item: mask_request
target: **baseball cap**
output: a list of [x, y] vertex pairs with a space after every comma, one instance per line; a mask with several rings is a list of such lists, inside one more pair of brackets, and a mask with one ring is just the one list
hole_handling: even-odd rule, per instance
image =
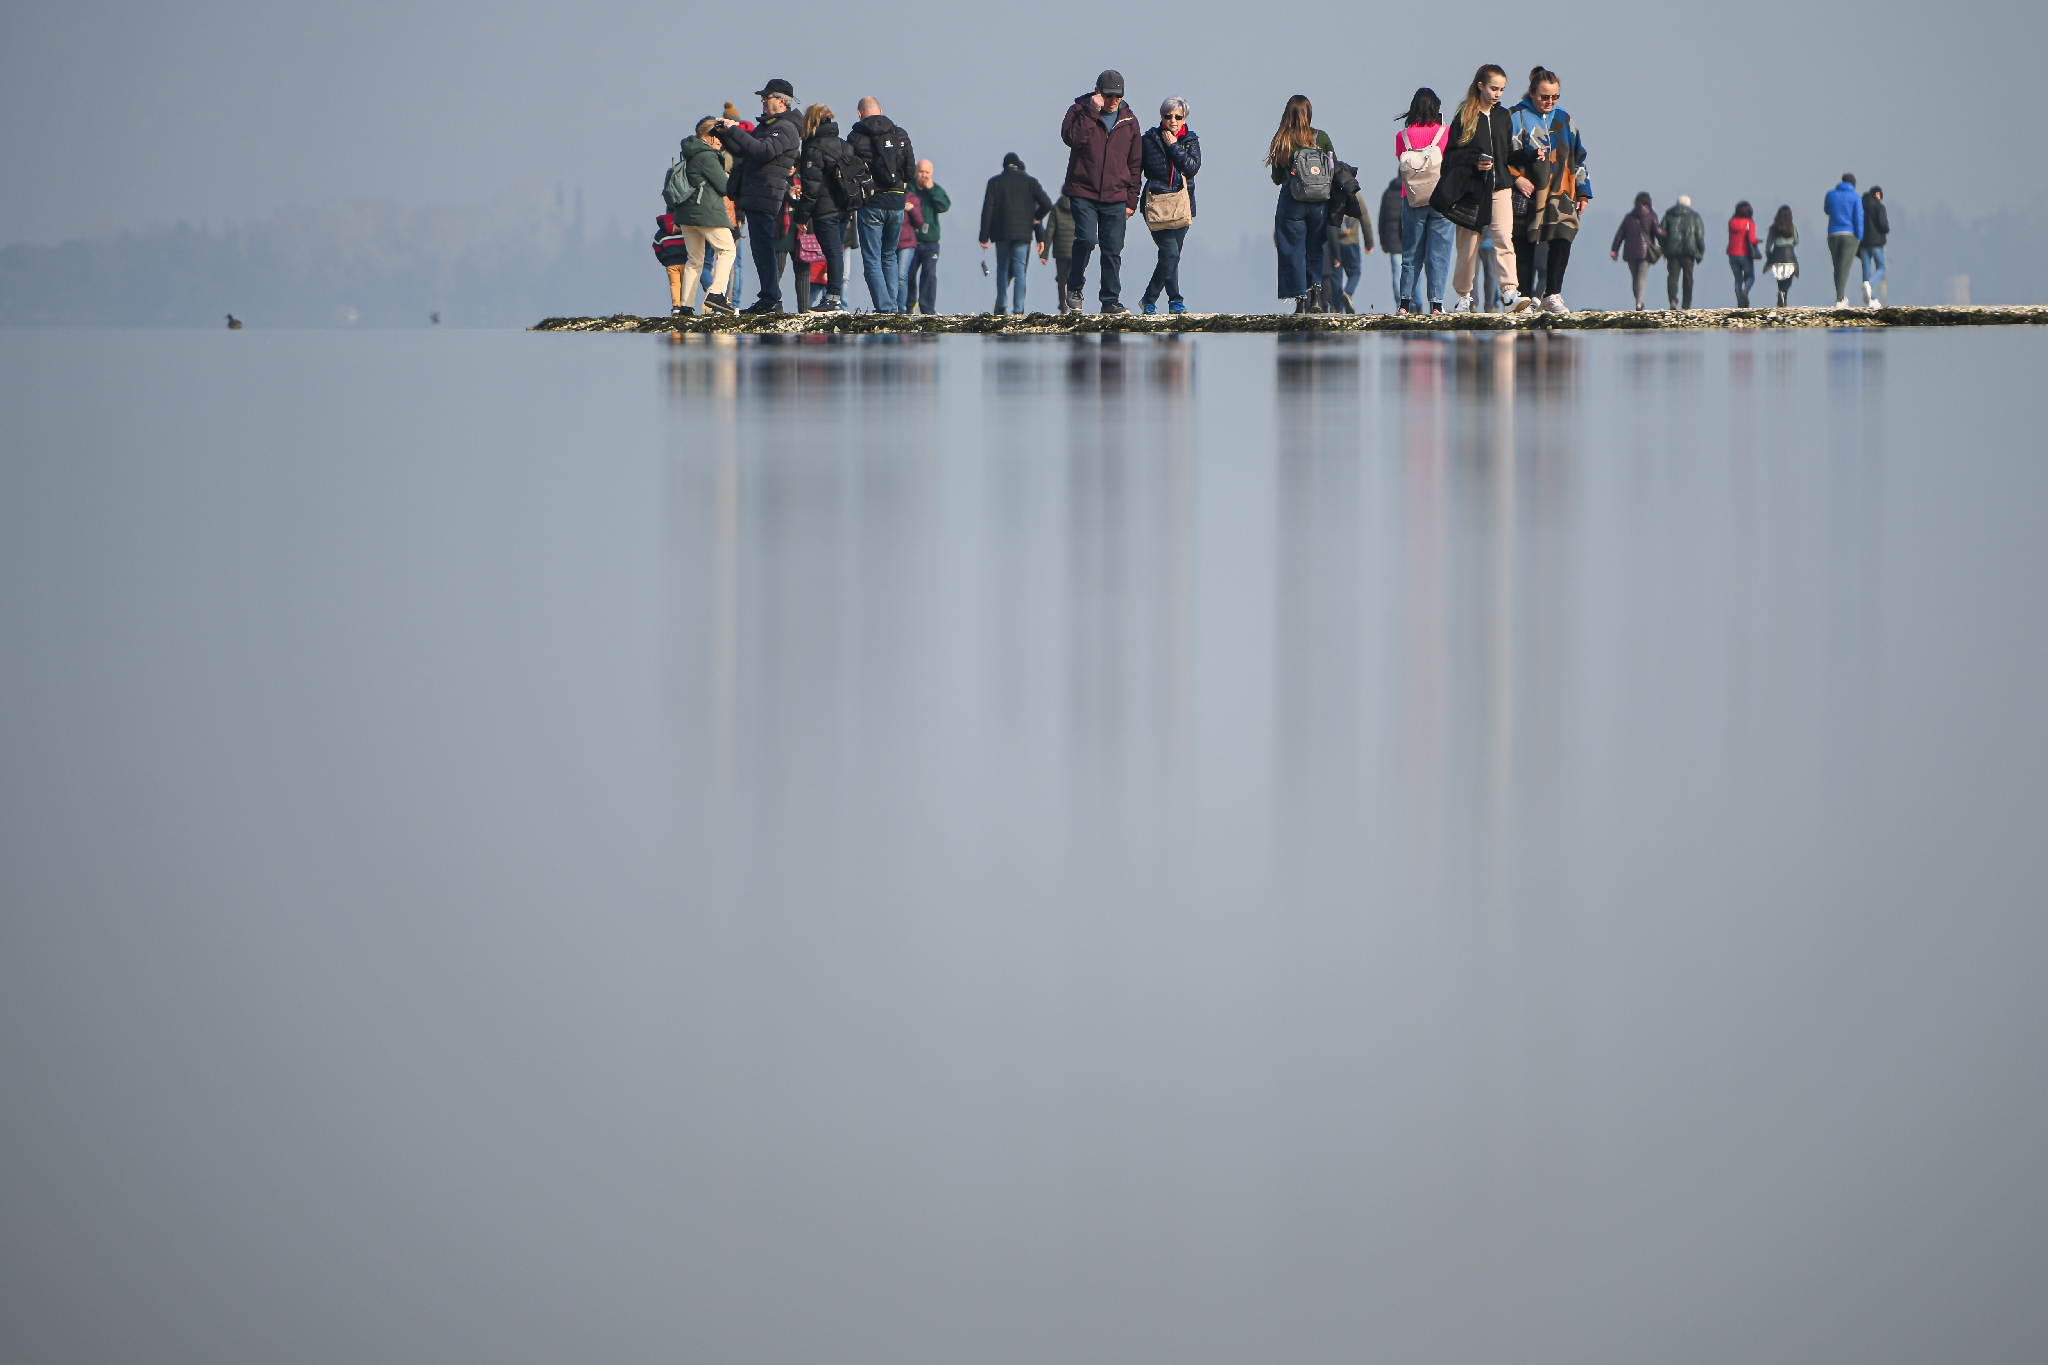
[[776, 94], [792, 100], [794, 94], [792, 84], [785, 79], [776, 78], [767, 82], [764, 88], [755, 92], [758, 98]]
[[1103, 71], [1098, 77], [1095, 86], [1095, 91], [1101, 95], [1122, 97], [1125, 91], [1124, 77], [1117, 71], [1112, 69]]

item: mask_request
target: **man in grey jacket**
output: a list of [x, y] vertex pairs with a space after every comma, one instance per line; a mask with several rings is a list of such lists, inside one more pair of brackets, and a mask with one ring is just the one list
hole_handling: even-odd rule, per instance
[[1706, 240], [1704, 221], [1692, 208], [1689, 196], [1681, 194], [1662, 220], [1669, 306], [1672, 311], [1689, 310], [1692, 302], [1695, 267], [1705, 254]]

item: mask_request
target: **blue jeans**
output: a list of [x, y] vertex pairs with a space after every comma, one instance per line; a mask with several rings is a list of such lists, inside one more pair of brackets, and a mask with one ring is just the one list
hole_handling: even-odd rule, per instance
[[1178, 270], [1188, 226], [1151, 232], [1158, 250], [1157, 264], [1143, 295], [1144, 304], [1154, 304], [1163, 292], [1173, 302], [1183, 302], [1178, 280]]
[[780, 272], [774, 242], [780, 227], [780, 213], [750, 210], [745, 213], [752, 256], [761, 282], [758, 300], [775, 307], [782, 306], [779, 279]]
[[1321, 283], [1327, 233], [1328, 202], [1305, 203], [1295, 199], [1284, 184], [1279, 191], [1275, 220], [1275, 240], [1278, 259], [1278, 297], [1285, 299], [1299, 298]]
[[827, 272], [826, 295], [843, 300], [843, 265], [845, 217], [839, 213], [812, 219], [810, 226], [825, 255]]
[[1862, 247], [1858, 254], [1862, 265], [1863, 279], [1874, 288], [1883, 282], [1886, 272], [1886, 247]]
[[1754, 285], [1756, 272], [1756, 262], [1748, 255], [1728, 257], [1734, 280], [1734, 285], [1739, 301], [1746, 301]]
[[1404, 203], [1402, 214], [1402, 270], [1397, 292], [1398, 298], [1419, 306], [1423, 301], [1417, 287], [1425, 273], [1429, 304], [1440, 306], [1445, 300], [1451, 280], [1455, 232], [1453, 223], [1426, 205], [1412, 208]]
[[1342, 272], [1341, 291], [1348, 295], [1355, 295], [1363, 272], [1363, 242], [1340, 243], [1338, 245], [1338, 258]]
[[1099, 246], [1101, 251], [1100, 300], [1104, 303], [1119, 301], [1121, 292], [1120, 269], [1128, 206], [1124, 201], [1102, 202], [1069, 196], [1075, 231], [1070, 270], [1064, 286], [1077, 292], [1085, 287], [1085, 271], [1091, 252]]
[[899, 245], [904, 210], [867, 207], [858, 211], [857, 228], [864, 274], [874, 310], [878, 312], [897, 312]]
[[1402, 299], [1401, 289], [1404, 256], [1399, 249], [1402, 245], [1401, 241], [1397, 238], [1388, 244], [1391, 249], [1387, 253], [1391, 274], [1391, 286], [1394, 304], [1397, 309]]
[[1006, 287], [1012, 292], [1012, 302], [1008, 311], [1021, 314], [1024, 310], [1026, 286], [1026, 272], [1032, 244], [1029, 240], [1001, 241], [993, 243], [995, 255], [995, 301], [994, 312], [998, 314], [1005, 312], [1004, 297]]
[[915, 301], [921, 313], [928, 315], [937, 313], [937, 283], [936, 266], [941, 242], [918, 243], [904, 263], [898, 295], [906, 311], [910, 302]]

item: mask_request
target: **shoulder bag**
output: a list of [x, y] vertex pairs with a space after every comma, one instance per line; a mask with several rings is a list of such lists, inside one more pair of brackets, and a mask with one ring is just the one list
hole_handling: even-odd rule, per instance
[[[1144, 197], [1143, 211], [1147, 228], [1154, 232], [1171, 230], [1190, 226], [1192, 221], [1191, 197], [1185, 177], [1179, 178], [1180, 188], [1163, 192], [1148, 190]], [[1168, 166], [1168, 184], [1174, 183], [1177, 168], [1172, 156], [1172, 150], [1161, 135], [1159, 142]]]

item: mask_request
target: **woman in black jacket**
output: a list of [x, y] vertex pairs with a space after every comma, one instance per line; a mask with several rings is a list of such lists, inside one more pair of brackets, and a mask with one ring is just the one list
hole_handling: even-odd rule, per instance
[[[1169, 301], [1169, 312], [1177, 315], [1186, 311], [1177, 277], [1183, 244], [1195, 212], [1194, 179], [1201, 167], [1200, 140], [1187, 125], [1187, 102], [1171, 96], [1160, 104], [1160, 125], [1142, 135], [1141, 143], [1147, 224], [1158, 250], [1157, 263], [1143, 296], [1142, 312], [1156, 314], [1157, 301], [1163, 291]], [[1184, 190], [1187, 196], [1186, 221], [1178, 223], [1155, 207], [1155, 198], [1177, 195]], [[1156, 218], [1173, 225], [1154, 226]]]
[[1513, 194], [1533, 195], [1534, 185], [1520, 171], [1534, 164], [1538, 154], [1532, 149], [1515, 150], [1511, 115], [1498, 104], [1508, 85], [1505, 71], [1496, 64], [1480, 67], [1451, 125], [1443, 173], [1430, 204], [1453, 219], [1452, 206], [1473, 199], [1479, 200], [1479, 226], [1458, 226], [1452, 289], [1460, 296], [1452, 312], [1473, 311], [1473, 293], [1481, 231], [1490, 224], [1504, 310], [1516, 314], [1531, 305], [1509, 282], [1519, 279], [1513, 245]]
[[[832, 109], [821, 102], [808, 107], [803, 124], [803, 144], [798, 165], [800, 196], [793, 208], [798, 226], [808, 226], [824, 253], [827, 273], [826, 294], [814, 312], [844, 312], [843, 283], [846, 209], [839, 199], [837, 170], [852, 172], [853, 152], [841, 135]], [[808, 290], [809, 283], [800, 279], [799, 290]]]

